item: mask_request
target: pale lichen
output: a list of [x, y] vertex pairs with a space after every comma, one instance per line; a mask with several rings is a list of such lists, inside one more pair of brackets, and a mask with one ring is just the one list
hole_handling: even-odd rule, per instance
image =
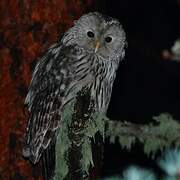
[[64, 111], [64, 113], [62, 113], [62, 117], [60, 122], [60, 126], [56, 142], [56, 160], [55, 171], [55, 175], [54, 179], [57, 180], [61, 179], [63, 180], [67, 175], [69, 170], [68, 168], [67, 155], [68, 151], [71, 146], [71, 144], [70, 140], [68, 136], [68, 128], [71, 123], [72, 118], [73, 114], [74, 101], [72, 101], [72, 102], [66, 105]]
[[153, 122], [147, 125], [139, 124], [135, 124], [127, 122], [115, 121], [110, 121], [112, 120], [107, 121], [106, 137], [109, 138], [110, 142], [114, 144], [116, 138], [121, 145], [121, 146], [130, 149], [135, 142], [137, 141], [141, 142], [144, 146], [144, 152], [148, 155], [153, 155], [155, 154], [157, 150], [162, 150], [161, 151], [166, 148], [168, 148], [173, 144], [177, 147], [179, 147], [180, 143], [180, 133], [179, 135], [180, 127], [180, 123], [177, 121], [173, 119], [173, 117], [166, 113], [163, 113], [156, 117], [153, 117]]

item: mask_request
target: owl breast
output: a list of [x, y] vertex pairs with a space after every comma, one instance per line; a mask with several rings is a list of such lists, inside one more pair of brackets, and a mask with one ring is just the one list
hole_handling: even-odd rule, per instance
[[102, 58], [97, 56], [93, 56], [94, 64], [92, 67], [93, 70], [92, 71], [94, 76], [94, 80], [90, 86], [92, 98], [95, 100], [97, 110], [101, 112], [107, 113], [106, 112], [110, 101], [112, 90], [112, 88], [116, 73], [116, 68], [113, 63], [113, 62]]
[[82, 89], [82, 87], [88, 87], [90, 90], [91, 95], [91, 99], [95, 102], [95, 107], [97, 111], [100, 111], [106, 113], [109, 103], [111, 95], [113, 83], [115, 78], [115, 74], [116, 68], [113, 63], [112, 61], [106, 60], [98, 56], [93, 54], [89, 54], [85, 52], [82, 53], [75, 58], [78, 60], [74, 60], [74, 56], [73, 58], [72, 65], [72, 69], [74, 77], [74, 80], [68, 88], [66, 92], [66, 102], [67, 102], [72, 98], [73, 98], [76, 93]]

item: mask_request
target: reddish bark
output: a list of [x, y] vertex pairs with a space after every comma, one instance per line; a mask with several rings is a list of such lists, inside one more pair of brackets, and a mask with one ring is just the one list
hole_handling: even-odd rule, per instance
[[24, 99], [26, 95], [28, 86], [31, 78], [32, 70], [37, 60], [37, 57], [54, 42], [57, 40], [61, 33], [63, 33], [67, 28], [71, 26], [74, 19], [76, 19], [86, 11], [86, 9], [92, 6], [92, 0], [82, 1], [84, 0], [40, 0], [36, 1], [32, 0], [2, 0], [0, 3], [0, 79], [0, 179], [29, 179], [42, 179], [41, 174], [33, 170], [31, 164], [22, 157], [22, 147], [23, 137], [27, 123], [27, 116], [24, 110]]

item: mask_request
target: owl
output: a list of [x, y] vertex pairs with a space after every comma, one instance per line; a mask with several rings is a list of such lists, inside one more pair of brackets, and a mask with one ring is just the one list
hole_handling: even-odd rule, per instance
[[125, 52], [126, 37], [123, 29], [118, 20], [108, 17], [96, 12], [83, 15], [78, 21], [74, 22], [74, 26], [69, 29], [57, 43], [50, 47], [37, 64], [34, 71], [27, 96], [24, 103], [27, 104], [29, 112], [29, 118], [26, 136], [26, 144], [23, 152], [24, 156], [28, 157], [34, 164], [38, 162], [41, 156], [45, 154], [46, 164], [52, 158], [53, 144], [55, 144], [61, 120], [61, 115], [63, 111], [63, 107], [70, 102], [78, 91], [85, 87], [89, 88], [91, 97], [94, 101], [95, 111], [106, 113], [110, 99], [114, 80], [116, 76], [116, 72], [120, 61], [124, 58]]

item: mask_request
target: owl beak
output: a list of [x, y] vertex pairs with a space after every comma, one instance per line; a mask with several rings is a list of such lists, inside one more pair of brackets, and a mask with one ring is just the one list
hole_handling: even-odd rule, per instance
[[100, 42], [98, 41], [97, 40], [95, 47], [95, 54], [97, 52], [100, 46]]

